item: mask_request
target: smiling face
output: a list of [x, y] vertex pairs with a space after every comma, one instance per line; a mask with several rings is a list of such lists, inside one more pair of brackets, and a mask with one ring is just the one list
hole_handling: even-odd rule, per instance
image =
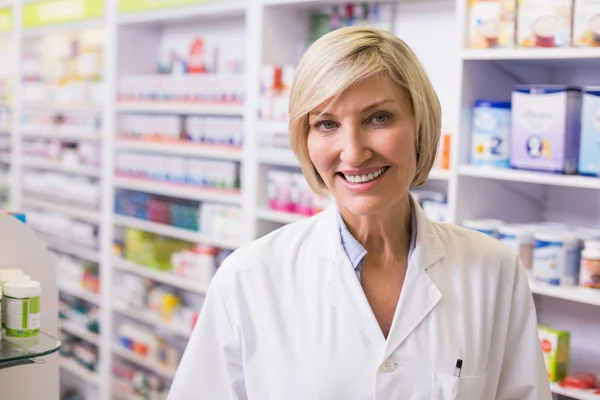
[[317, 107], [309, 115], [308, 151], [310, 159], [327, 187], [332, 193], [340, 206], [345, 207], [355, 215], [368, 216], [384, 213], [403, 199], [406, 195], [416, 172], [416, 158], [415, 143], [416, 125], [409, 94], [392, 81], [387, 75], [381, 74], [363, 80], [345, 91], [332, 104], [330, 99]]

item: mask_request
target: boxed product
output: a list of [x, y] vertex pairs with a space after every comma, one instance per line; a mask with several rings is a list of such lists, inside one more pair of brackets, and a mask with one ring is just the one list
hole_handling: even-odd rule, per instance
[[510, 142], [511, 154], [510, 164], [513, 168], [526, 169], [569, 174], [577, 173], [581, 118], [581, 88], [557, 85], [518, 85], [512, 91], [512, 129]]
[[573, 23], [573, 45], [581, 47], [593, 47], [600, 46], [600, 0], [575, 0]]
[[583, 175], [600, 176], [600, 87], [586, 87], [584, 90], [582, 106], [580, 147], [579, 162], [579, 173]]
[[469, 14], [469, 31], [468, 48], [507, 48], [514, 47], [515, 41], [515, 20], [516, 0], [471, 0]]
[[541, 325], [538, 328], [538, 332], [545, 362], [550, 382], [557, 382], [561, 381], [567, 376], [569, 361], [569, 348], [570, 336], [569, 332], [557, 330]]
[[518, 0], [517, 23], [517, 43], [518, 47], [569, 47], [571, 43], [572, 7], [573, 0]]

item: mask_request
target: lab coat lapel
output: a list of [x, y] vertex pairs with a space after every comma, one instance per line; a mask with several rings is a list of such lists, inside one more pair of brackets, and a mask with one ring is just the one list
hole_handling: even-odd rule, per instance
[[331, 265], [326, 292], [326, 297], [336, 308], [350, 319], [364, 335], [371, 345], [375, 353], [380, 356], [385, 346], [385, 339], [357, 277], [354, 269], [343, 250], [340, 235], [337, 219], [337, 205], [334, 203], [325, 210], [320, 218], [316, 233], [313, 237], [314, 248], [318, 249], [321, 257]]
[[440, 291], [427, 273], [427, 269], [434, 266], [443, 258], [444, 252], [443, 244], [432, 225], [418, 204], [413, 201], [415, 211], [417, 230], [416, 243], [409, 264], [405, 280], [386, 345], [384, 359], [392, 354], [420, 324], [438, 303], [442, 296]]

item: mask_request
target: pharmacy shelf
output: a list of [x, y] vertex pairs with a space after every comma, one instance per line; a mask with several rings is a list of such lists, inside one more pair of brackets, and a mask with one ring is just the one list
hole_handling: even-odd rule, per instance
[[196, 19], [222, 17], [226, 17], [243, 16], [246, 6], [244, 2], [238, 0], [236, 1], [222, 1], [192, 6], [181, 6], [146, 12], [125, 13], [118, 16], [118, 23], [122, 25], [135, 24], [149, 24], [164, 23], [177, 20], [186, 20], [192, 18]]
[[98, 263], [100, 262], [100, 254], [97, 250], [75, 243], [69, 242], [48, 236], [44, 234], [38, 233], [39, 238], [47, 245], [47, 247], [51, 250], [75, 257], [87, 261]]
[[194, 243], [200, 243], [225, 249], [236, 249], [242, 246], [238, 243], [233, 243], [229, 241], [214, 238], [209, 235], [203, 234], [199, 232], [184, 229], [164, 224], [157, 223], [126, 216], [115, 214], [114, 219], [114, 223], [117, 225], [141, 230], [157, 234], [162, 236], [174, 238]]
[[239, 191], [197, 187], [189, 185], [164, 182], [141, 178], [134, 178], [117, 175], [114, 180], [115, 188], [125, 189], [153, 194], [166, 196], [183, 199], [202, 201], [209, 201], [237, 205], [241, 205], [241, 196]]
[[125, 139], [117, 139], [115, 146], [119, 150], [128, 150], [169, 155], [197, 157], [204, 157], [214, 159], [238, 161], [242, 159], [241, 147], [227, 146], [207, 145], [190, 142], [155, 142], [139, 140]]
[[42, 134], [31, 132], [27, 133], [22, 133], [22, 137], [25, 139], [38, 140], [63, 141], [101, 141], [102, 137], [99, 135], [92, 135], [70, 134], [51, 134], [53, 135], [46, 134]]
[[303, 215], [286, 212], [271, 210], [267, 208], [261, 208], [256, 211], [257, 218], [263, 220], [283, 224], [288, 224], [303, 220], [309, 217]]
[[522, 48], [507, 48], [505, 49], [467, 49], [463, 50], [462, 55], [463, 60], [538, 60], [542, 61], [563, 60], [574, 60], [587, 59], [600, 61], [600, 48], [530, 48], [526, 49]]
[[558, 286], [548, 285], [532, 281], [530, 281], [530, 286], [532, 293], [545, 296], [557, 298], [561, 299], [600, 307], [600, 290], [575, 286], [570, 287], [568, 286]]
[[115, 257], [113, 264], [116, 270], [132, 273], [152, 280], [161, 283], [193, 293], [200, 294], [205, 294], [207, 290], [206, 285], [191, 279], [186, 278], [175, 275], [174, 273], [161, 271], [147, 267], [131, 262], [119, 257]]
[[100, 177], [101, 171], [99, 167], [83, 166], [75, 166], [62, 164], [61, 162], [55, 160], [43, 159], [41, 158], [37, 159], [33, 157], [22, 157], [22, 165], [25, 167], [39, 169], [51, 170], [76, 175], [80, 175], [94, 177]]
[[548, 173], [496, 168], [484, 168], [468, 165], [459, 166], [459, 174], [463, 176], [506, 181], [519, 182], [538, 184], [555, 186], [581, 188], [600, 190], [600, 178], [571, 175], [561, 175]]
[[80, 326], [72, 321], [65, 319], [60, 319], [60, 326], [63, 331], [69, 334], [85, 341], [94, 345], [99, 346], [100, 344], [100, 336], [97, 334], [92, 332], [85, 328]]
[[79, 364], [76, 360], [62, 356], [59, 356], [59, 364], [61, 369], [69, 372], [75, 376], [90, 384], [95, 385], [99, 385], [99, 378], [98, 374], [90, 370]]
[[61, 203], [44, 199], [38, 199], [28, 196], [23, 199], [23, 206], [39, 209], [48, 212], [56, 213], [74, 218], [80, 220], [96, 224], [100, 223], [101, 216], [99, 211], [85, 209], [77, 205]]
[[126, 307], [118, 303], [113, 303], [113, 310], [121, 315], [132, 319], [152, 326], [178, 336], [188, 339], [191, 335], [191, 330], [185, 329], [182, 327], [171, 324], [161, 319], [154, 313], [146, 309], [135, 309]]
[[204, 104], [169, 102], [152, 101], [142, 102], [124, 102], [117, 102], [117, 108], [120, 113], [143, 113], [166, 114], [181, 114], [186, 115], [190, 114], [199, 115], [230, 116], [242, 116], [244, 112], [244, 106], [237, 104]]
[[100, 295], [91, 292], [83, 289], [84, 288], [79, 287], [69, 284], [61, 284], [59, 281], [59, 291], [69, 295], [86, 301], [90, 303], [95, 305], [100, 306], [101, 302]]
[[175, 375], [175, 370], [167, 368], [147, 358], [138, 355], [114, 343], [113, 348], [113, 353], [123, 358], [141, 366], [158, 374], [168, 379], [173, 379]]
[[279, 166], [294, 167], [300, 169], [300, 165], [294, 154], [292, 150], [278, 149], [265, 149], [257, 153], [257, 159], [260, 164]]
[[91, 114], [100, 114], [103, 110], [102, 105], [92, 105], [70, 104], [63, 104], [57, 103], [52, 105], [42, 104], [28, 104], [24, 105], [23, 109], [23, 113], [42, 113], [61, 114], [68, 113]]
[[593, 394], [594, 390], [589, 390], [569, 389], [560, 387], [558, 383], [551, 383], [551, 389], [553, 393], [558, 395], [565, 396], [571, 399], [582, 400], [600, 400], [600, 395]]

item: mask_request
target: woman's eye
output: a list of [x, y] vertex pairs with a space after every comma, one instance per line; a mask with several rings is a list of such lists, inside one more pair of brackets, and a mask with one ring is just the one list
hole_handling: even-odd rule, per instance
[[385, 114], [381, 113], [383, 114], [378, 114], [374, 115], [371, 119], [371, 123], [378, 124], [383, 124], [389, 121], [390, 117], [388, 114]]
[[325, 130], [326, 131], [334, 129], [336, 126], [336, 125], [333, 121], [327, 120], [325, 121], [321, 121], [316, 123], [316, 127], [321, 130]]

